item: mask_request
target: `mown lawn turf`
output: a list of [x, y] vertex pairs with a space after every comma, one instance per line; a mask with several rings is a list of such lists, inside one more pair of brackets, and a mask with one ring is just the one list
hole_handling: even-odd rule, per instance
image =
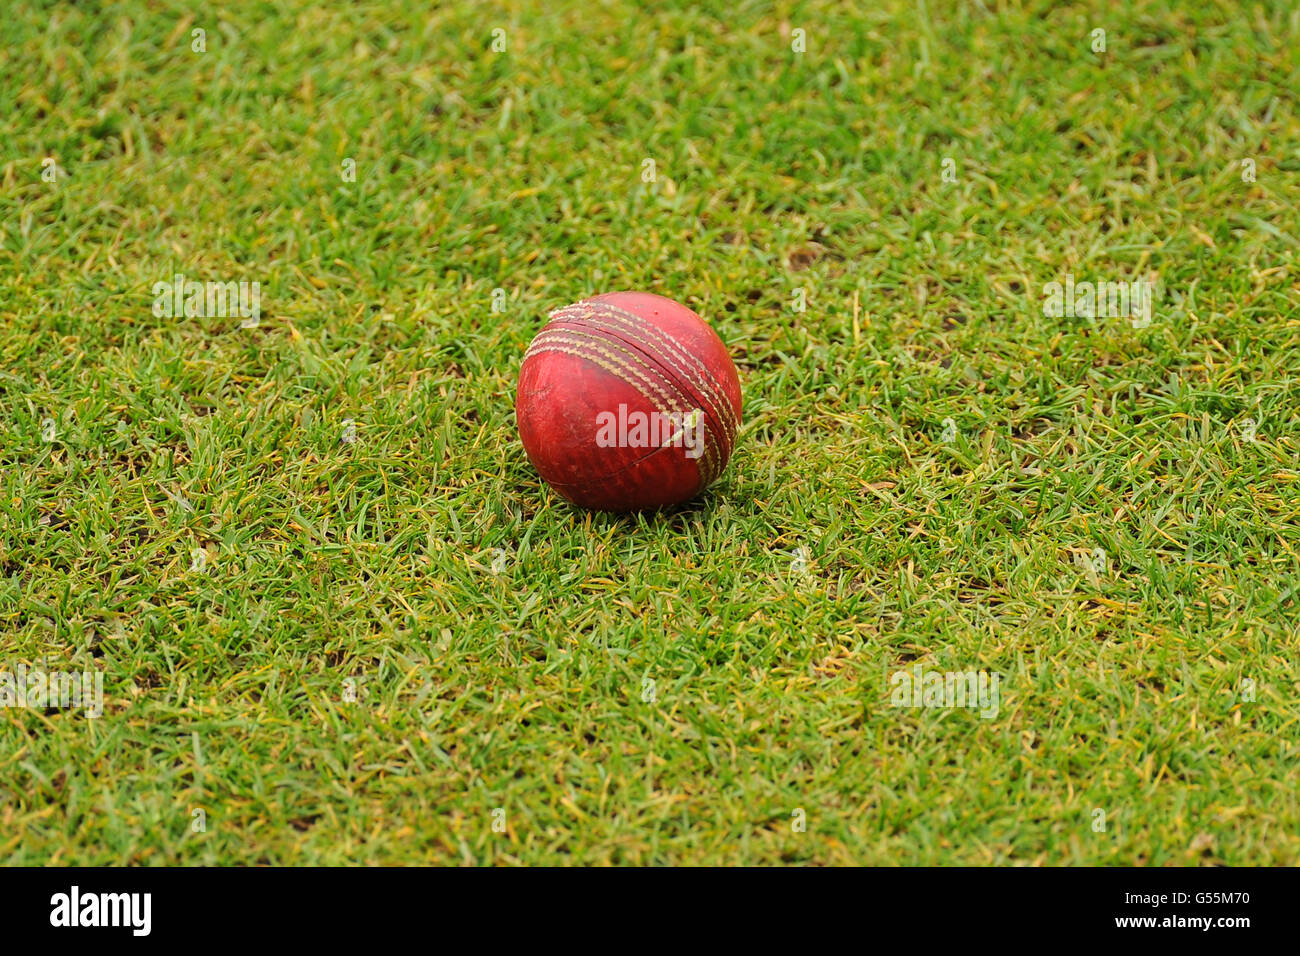
[[[105, 715], [15, 707], [0, 711], [0, 861], [8, 863], [310, 863], [1291, 864], [1300, 860], [1299, 649], [1300, 247], [1300, 10], [1288, 3], [866, 3], [374, 3], [329, 10], [304, 2], [42, 4], [17, 0], [0, 17], [0, 665], [103, 671]], [[538, 483], [515, 434], [512, 391], [523, 351], [551, 308], [615, 288], [656, 291], [691, 305], [720, 331], [743, 376], [746, 424], [729, 472], [703, 499], [670, 514], [621, 518], [577, 513]], [[1042, 286], [1069, 276], [1094, 282], [1160, 277], [1153, 322], [1045, 316]], [[890, 706], [891, 675], [917, 666], [1000, 675], [999, 713]], [[261, 318], [156, 316], [152, 289], [175, 276], [261, 283]]]

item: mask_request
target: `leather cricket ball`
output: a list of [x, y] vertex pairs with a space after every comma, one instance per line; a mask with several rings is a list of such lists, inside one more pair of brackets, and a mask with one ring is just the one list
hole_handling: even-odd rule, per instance
[[736, 368], [719, 337], [695, 312], [670, 299], [650, 293], [618, 292], [593, 297], [554, 311], [525, 353], [516, 390], [516, 419], [525, 452], [541, 476], [561, 497], [583, 508], [616, 512], [651, 510], [681, 503], [700, 493], [722, 473], [730, 457], [741, 418], [741, 391]]

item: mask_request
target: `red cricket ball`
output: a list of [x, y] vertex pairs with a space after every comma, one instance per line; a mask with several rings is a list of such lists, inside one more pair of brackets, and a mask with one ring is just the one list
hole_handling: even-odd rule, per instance
[[619, 512], [655, 509], [687, 501], [719, 477], [730, 457], [741, 416], [741, 393], [737, 371], [720, 338], [696, 313], [671, 299], [648, 293], [620, 292], [600, 295], [557, 310], [531, 344], [523, 360], [516, 395], [517, 424], [526, 453], [541, 476], [562, 498], [587, 509]]

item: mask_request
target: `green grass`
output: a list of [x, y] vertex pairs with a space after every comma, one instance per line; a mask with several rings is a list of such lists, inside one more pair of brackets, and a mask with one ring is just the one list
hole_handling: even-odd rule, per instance
[[[1300, 860], [1300, 607], [1299, 11], [1287, 3], [985, 3], [491, 4], [236, 2], [217, 14], [168, 0], [69, 6], [18, 1], [0, 25], [0, 665], [103, 671], [106, 713], [0, 709], [0, 861], [12, 864], [318, 863], [1293, 864]], [[746, 426], [729, 470], [707, 496], [669, 514], [621, 518], [575, 512], [538, 482], [513, 428], [513, 386], [523, 352], [551, 308], [614, 288], [654, 290], [692, 305], [727, 341], [743, 378]], [[1157, 274], [1168, 292], [1151, 324], [1044, 316], [1041, 288], [1069, 273], [1094, 282]], [[890, 674], [914, 666], [1001, 675], [1000, 713], [890, 707]], [[151, 288], [174, 275], [262, 283], [262, 321], [153, 316]], [[807, 30], [807, 52], [792, 52], [790, 30]], [[1102, 574], [1075, 560], [1102, 548]]]

